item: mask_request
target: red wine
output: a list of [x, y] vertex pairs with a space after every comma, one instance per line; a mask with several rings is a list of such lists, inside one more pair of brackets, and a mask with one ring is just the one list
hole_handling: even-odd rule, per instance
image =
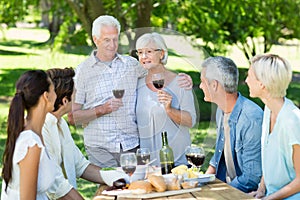
[[123, 89], [119, 89], [121, 90], [113, 90], [113, 94], [115, 97], [116, 98], [122, 98], [124, 94], [125, 90]]
[[124, 172], [130, 176], [135, 172], [136, 168], [136, 166], [123, 166], [122, 168]]
[[167, 174], [171, 173], [171, 171], [174, 167], [174, 163], [162, 163], [161, 161], [161, 173], [163, 174]]
[[145, 154], [139, 155], [138, 153], [137, 158], [137, 164], [140, 165], [144, 165], [148, 163], [149, 163], [150, 159], [150, 154], [147, 154], [143, 155]]
[[158, 89], [162, 89], [164, 85], [164, 79], [160, 79], [162, 80], [156, 80], [152, 81], [155, 88]]
[[186, 158], [189, 163], [192, 164], [193, 164], [198, 167], [199, 166], [200, 166], [204, 163], [205, 157], [206, 156], [202, 154], [198, 155], [200, 154], [186, 154]]

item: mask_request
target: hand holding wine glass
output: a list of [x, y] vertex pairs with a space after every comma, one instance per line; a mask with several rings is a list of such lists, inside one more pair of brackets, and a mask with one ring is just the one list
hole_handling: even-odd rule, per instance
[[200, 171], [200, 169], [204, 162], [205, 158], [205, 153], [203, 148], [198, 146], [187, 146], [185, 150], [185, 155], [188, 162], [188, 163], [192, 165], [192, 168], [197, 168], [197, 171]]
[[131, 184], [131, 178], [133, 173], [135, 172], [137, 164], [137, 158], [135, 154], [136, 153], [123, 153], [125, 154], [121, 154], [120, 159], [120, 163], [123, 170], [129, 177], [129, 181]]

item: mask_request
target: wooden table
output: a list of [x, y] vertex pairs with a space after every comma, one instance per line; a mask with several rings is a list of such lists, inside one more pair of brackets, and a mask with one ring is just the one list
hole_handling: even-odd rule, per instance
[[[165, 197], [153, 198], [151, 198], [156, 200], [169, 199], [187, 199], [192, 200], [196, 199], [211, 200], [243, 200], [241, 199], [247, 200], [256, 199], [252, 197], [251, 197], [237, 189], [236, 189], [221, 181], [217, 179], [214, 181], [209, 183], [202, 186], [201, 185], [202, 190], [201, 191], [193, 192]], [[104, 190], [106, 186], [100, 186], [97, 191], [93, 200], [115, 200], [116, 198], [112, 196], [101, 195], [102, 191]], [[128, 199], [126, 198], [118, 198], [118, 199]]]

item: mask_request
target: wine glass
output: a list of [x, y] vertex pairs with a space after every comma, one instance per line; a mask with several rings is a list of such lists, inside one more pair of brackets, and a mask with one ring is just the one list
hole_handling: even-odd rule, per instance
[[161, 90], [164, 86], [164, 74], [162, 73], [155, 73], [157, 74], [153, 74], [152, 77], [152, 81], [153, 85], [156, 89]]
[[120, 158], [120, 162], [122, 169], [129, 177], [129, 181], [131, 184], [131, 178], [133, 173], [135, 172], [137, 164], [137, 158], [135, 153], [125, 153], [121, 154]]
[[113, 89], [112, 91], [115, 98], [121, 99], [123, 96], [125, 92], [125, 90], [123, 89]]
[[192, 168], [197, 168], [198, 173], [199, 172], [202, 165], [203, 165], [205, 158], [205, 153], [203, 148], [198, 146], [193, 146], [187, 146], [185, 150], [185, 155], [188, 162], [188, 163], [192, 165]]
[[150, 159], [150, 150], [147, 148], [140, 148], [136, 150], [137, 164], [140, 165], [144, 165], [149, 163]]

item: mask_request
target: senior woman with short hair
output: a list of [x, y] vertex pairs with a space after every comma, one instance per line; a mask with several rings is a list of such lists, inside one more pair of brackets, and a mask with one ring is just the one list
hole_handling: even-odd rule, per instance
[[300, 199], [300, 110], [296, 107], [292, 101], [285, 97], [287, 89], [292, 78], [292, 70], [290, 65], [287, 60], [279, 56], [271, 54], [257, 55], [251, 61], [251, 63], [246, 81], [249, 87], [251, 97], [257, 97], [261, 99], [265, 105], [262, 129], [262, 163], [263, 177], [262, 175], [260, 186], [256, 192], [251, 193], [254, 197], [266, 199]]
[[[162, 147], [161, 134], [162, 131], [167, 131], [169, 144], [173, 150], [175, 166], [182, 164], [187, 164], [184, 152], [186, 146], [191, 145], [191, 140], [189, 130], [196, 122], [196, 114], [192, 90], [187, 90], [179, 87], [178, 84], [179, 75], [166, 69], [165, 64], [167, 63], [168, 55], [167, 47], [162, 36], [155, 32], [153, 33], [148, 33], [143, 35], [137, 40], [136, 47], [140, 63], [148, 72], [147, 76], [139, 80], [138, 85], [137, 105], [136, 109], [138, 129], [140, 136], [140, 146], [149, 148], [151, 152], [151, 159], [157, 159], [155, 164], [159, 166], [159, 151]], [[162, 90], [155, 88], [152, 79], [152, 74], [160, 74], [164, 75], [164, 82]]]

